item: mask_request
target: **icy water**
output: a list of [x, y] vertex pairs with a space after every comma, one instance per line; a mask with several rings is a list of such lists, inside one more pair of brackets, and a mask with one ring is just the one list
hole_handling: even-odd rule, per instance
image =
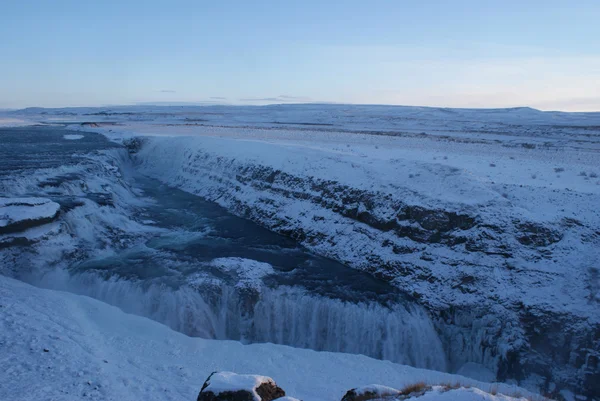
[[[299, 285], [319, 294], [349, 301], [369, 300], [389, 303], [403, 298], [395, 288], [364, 273], [347, 267], [335, 261], [311, 254], [292, 240], [261, 227], [251, 221], [234, 216], [218, 205], [205, 201], [198, 197], [177, 189], [171, 188], [153, 179], [137, 176], [135, 181], [136, 187], [142, 190], [144, 195], [152, 198], [156, 204], [143, 210], [144, 217], [150, 220], [157, 226], [170, 229], [170, 233], [153, 238], [145, 244], [149, 248], [162, 251], [171, 260], [178, 260], [200, 264], [219, 258], [243, 258], [270, 264], [278, 274], [271, 275], [267, 281], [268, 286], [290, 285], [295, 286]], [[143, 270], [152, 270], [159, 274], [168, 274], [167, 270], [161, 272], [161, 260], [150, 259], [143, 260]], [[139, 254], [128, 259], [128, 255], [122, 256], [129, 266], [140, 264]], [[200, 268], [185, 269], [185, 275], [193, 274]]]
[[[364, 273], [347, 267], [335, 261], [312, 254], [292, 240], [269, 231], [250, 221], [234, 216], [218, 205], [141, 175], [125, 160], [120, 177], [113, 187], [129, 188], [142, 202], [128, 209], [128, 217], [158, 230], [125, 247], [119, 245], [132, 235], [119, 233], [117, 223], [103, 231], [113, 232], [114, 251], [105, 256], [82, 257], [82, 252], [72, 252], [64, 261], [65, 269], [50, 269], [26, 280], [37, 285], [85, 294], [115, 305], [128, 312], [149, 317], [187, 334], [209, 338], [239, 340], [245, 342], [272, 342], [313, 349], [357, 353], [417, 366], [445, 370], [445, 361], [441, 343], [428, 316], [395, 288]], [[63, 189], [65, 183], [76, 181], [91, 188], [97, 171], [89, 166], [63, 174], [64, 167], [77, 165], [89, 154], [112, 149], [126, 154], [124, 150], [97, 134], [83, 132], [83, 139], [70, 140], [65, 138], [76, 133], [60, 127], [39, 127], [0, 129], [0, 177], [14, 177], [43, 169], [57, 173], [38, 182], [39, 193], [29, 191], [28, 196], [44, 196], [59, 202], [67, 213], [77, 213], [77, 198]], [[88, 192], [82, 196], [99, 204], [93, 213], [116, 212], [109, 193]], [[266, 262], [271, 268], [263, 275], [255, 276], [253, 270], [264, 268]], [[233, 271], [220, 268], [218, 260], [235, 265]], [[86, 212], [75, 223], [85, 219], [96, 222], [96, 216]], [[240, 266], [250, 270], [251, 281], [237, 270]]]
[[65, 139], [65, 135], [78, 134], [75, 132], [44, 126], [32, 127], [0, 128], [0, 175], [12, 175], [37, 169], [57, 167], [63, 165], [70, 165], [77, 164], [85, 153], [96, 150], [113, 148], [117, 146], [100, 135], [86, 134], [82, 139], [72, 140]]

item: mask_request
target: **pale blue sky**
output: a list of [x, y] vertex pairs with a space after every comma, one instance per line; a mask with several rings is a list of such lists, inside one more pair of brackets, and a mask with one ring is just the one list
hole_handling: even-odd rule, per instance
[[69, 0], [3, 0], [0, 4], [0, 107], [105, 105], [150, 102], [221, 102], [233, 104], [260, 104], [298, 101], [395, 104], [470, 107], [530, 106], [545, 109], [578, 110], [600, 110], [600, 0], [555, 1], [545, 0], [366, 1], [362, 0], [247, 1]]

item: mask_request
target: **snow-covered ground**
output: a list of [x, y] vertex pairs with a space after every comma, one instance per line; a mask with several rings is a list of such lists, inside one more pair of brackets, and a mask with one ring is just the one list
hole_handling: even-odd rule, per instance
[[[568, 383], [589, 395], [597, 391], [600, 374], [594, 363], [598, 354], [600, 283], [600, 177], [600, 114], [544, 112], [528, 109], [467, 110], [408, 107], [318, 105], [258, 107], [122, 107], [107, 109], [29, 109], [11, 114], [12, 118], [44, 123], [71, 123], [74, 130], [101, 132], [113, 140], [128, 143], [138, 170], [163, 182], [215, 202], [270, 229], [295, 238], [314, 251], [393, 283], [429, 309], [442, 339], [451, 371], [482, 365], [499, 379], [518, 379], [550, 390]], [[219, 269], [232, 269], [254, 281], [243, 267], [227, 265]]]
[[[356, 355], [320, 352], [270, 344], [243, 345], [233, 341], [218, 341], [187, 337], [151, 320], [127, 314], [116, 308], [90, 298], [57, 291], [40, 289], [0, 275], [0, 399], [13, 401], [28, 400], [194, 400], [207, 377], [214, 371], [231, 371], [242, 374], [262, 374], [273, 378], [290, 396], [307, 401], [338, 401], [349, 389], [376, 383], [398, 388], [421, 381], [431, 384], [456, 383], [509, 394], [532, 395], [526, 391], [513, 386], [482, 383], [464, 377], [413, 368]], [[505, 396], [483, 394], [468, 400], [508, 400]], [[449, 396], [442, 398], [431, 395], [427, 399], [457, 399]]]
[[[32, 125], [34, 123], [31, 121], [26, 119], [14, 118], [0, 115], [0, 127], [15, 127]], [[6, 111], [3, 113], [7, 113]]]
[[39, 221], [50, 220], [55, 218], [60, 209], [60, 205], [47, 199], [41, 198], [0, 198], [0, 232], [4, 231], [8, 232], [12, 227], [22, 225], [30, 222], [34, 224]]

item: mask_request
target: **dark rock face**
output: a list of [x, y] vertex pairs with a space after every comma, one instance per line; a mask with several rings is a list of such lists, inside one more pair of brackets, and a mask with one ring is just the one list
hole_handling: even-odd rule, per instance
[[545, 247], [553, 244], [561, 240], [563, 236], [561, 233], [544, 226], [540, 224], [536, 224], [531, 222], [520, 222], [515, 225], [520, 230], [517, 239], [523, 245], [539, 247]]
[[[216, 375], [221, 375], [217, 372], [213, 372], [206, 380], [197, 398], [197, 401], [256, 401], [254, 392], [260, 397], [260, 401], [272, 401], [285, 396], [285, 391], [276, 385], [272, 379], [268, 378], [268, 380], [261, 382], [258, 386], [241, 390], [233, 388], [231, 391], [225, 390], [226, 391], [221, 390], [216, 393], [210, 390], [211, 378]], [[234, 376], [241, 376], [229, 373], [228, 374], [229, 377]]]
[[123, 144], [130, 154], [134, 154], [137, 153], [143, 144], [143, 138], [139, 138], [135, 137], [137, 138], [132, 138], [124, 141]]
[[[522, 371], [546, 371], [546, 377], [555, 378], [579, 376], [580, 391], [585, 394], [600, 396], [600, 325], [590, 324], [589, 319], [575, 317], [565, 313], [552, 313], [538, 307], [526, 307], [521, 315], [521, 323], [529, 342], [529, 348], [520, 354], [518, 360]], [[552, 389], [547, 387], [551, 381], [547, 381], [545, 390], [550, 393]]]

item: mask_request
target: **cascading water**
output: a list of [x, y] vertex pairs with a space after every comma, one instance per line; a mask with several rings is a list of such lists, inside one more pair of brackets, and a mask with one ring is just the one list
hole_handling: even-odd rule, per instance
[[363, 354], [372, 357], [429, 369], [446, 371], [446, 362], [441, 342], [427, 314], [420, 308], [413, 306], [396, 305], [390, 308], [376, 303], [352, 303], [311, 294], [302, 289], [287, 287], [253, 289], [219, 285], [206, 285], [196, 288], [186, 285], [173, 288], [163, 284], [149, 284], [114, 278], [106, 279], [92, 272], [70, 275], [67, 271], [58, 270], [42, 276], [36, 284], [40, 286], [88, 295], [119, 307], [127, 312], [144, 316], [160, 322], [189, 335], [207, 338], [239, 340], [245, 342], [269, 342], [317, 350]]
[[[11, 260], [18, 277], [38, 286], [87, 295], [116, 306], [129, 313], [145, 316], [186, 334], [205, 338], [238, 340], [246, 343], [269, 342], [323, 351], [355, 353], [424, 368], [446, 371], [446, 357], [440, 340], [428, 315], [391, 286], [363, 272], [351, 269], [337, 262], [311, 254], [292, 240], [269, 231], [249, 221], [232, 215], [219, 206], [182, 191], [171, 188], [137, 173], [125, 149], [113, 149], [88, 155], [80, 166], [63, 167], [64, 153], [53, 154], [43, 174], [26, 174], [5, 180], [4, 187], [18, 192], [48, 197], [61, 204], [60, 231], [47, 241]], [[29, 133], [36, 140], [43, 139], [61, 149], [64, 131], [41, 129]], [[82, 153], [108, 146], [99, 135], [85, 133], [90, 140], [80, 145]], [[14, 142], [23, 141], [24, 135], [15, 135]]]

